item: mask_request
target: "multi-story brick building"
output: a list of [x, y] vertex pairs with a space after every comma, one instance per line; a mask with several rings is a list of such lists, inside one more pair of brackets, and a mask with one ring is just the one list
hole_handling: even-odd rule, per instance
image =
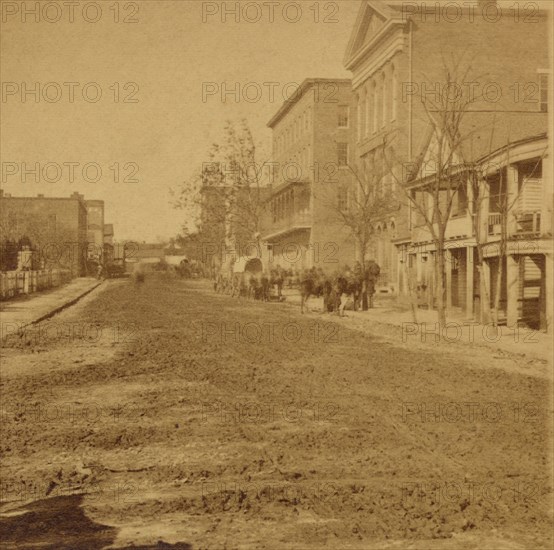
[[24, 238], [36, 252], [38, 267], [53, 267], [70, 269], [75, 276], [86, 274], [87, 222], [87, 209], [82, 195], [76, 193], [66, 198], [52, 198], [41, 195], [34, 197], [13, 197], [0, 191], [0, 216], [2, 223], [0, 227], [0, 241], [3, 243], [8, 241], [18, 243]]
[[[363, 0], [345, 56], [345, 65], [353, 74], [352, 86], [355, 98], [357, 129], [354, 156], [361, 173], [395, 158], [390, 180], [383, 180], [383, 185], [390, 185], [400, 198], [398, 210], [385, 213], [376, 225], [375, 256], [382, 269], [381, 288], [397, 292], [402, 282], [395, 245], [400, 247], [400, 258], [405, 256], [402, 246], [411, 244], [413, 223], [406, 200], [402, 164], [413, 162], [423, 154], [431, 121], [425, 106], [439, 94], [445, 94], [445, 68], [460, 79], [454, 82], [466, 96], [473, 94], [475, 99], [464, 117], [459, 133], [464, 139], [460, 149], [465, 161], [472, 161], [492, 153], [505, 145], [544, 132], [546, 128], [545, 101], [548, 87], [547, 12], [533, 8], [532, 17], [519, 11], [518, 5], [502, 8], [492, 0], [481, 0], [474, 2], [412, 2]], [[513, 38], [525, 34], [525, 49]], [[406, 284], [399, 292], [406, 292]], [[501, 63], [506, 57], [510, 63]]]
[[351, 265], [355, 259], [355, 245], [347, 227], [341, 221], [340, 210], [347, 208], [352, 193], [351, 152], [351, 137], [354, 130], [354, 121], [351, 116], [351, 81], [347, 79], [305, 79], [292, 100], [286, 101], [268, 123], [273, 132], [273, 183], [268, 202], [267, 214], [261, 239], [264, 244], [264, 265], [280, 265], [285, 268], [300, 269], [316, 266], [330, 272], [347, 263]]

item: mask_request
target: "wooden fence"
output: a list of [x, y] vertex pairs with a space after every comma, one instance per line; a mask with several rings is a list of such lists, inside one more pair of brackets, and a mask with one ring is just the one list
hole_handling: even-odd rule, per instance
[[71, 270], [53, 270], [28, 271], [11, 271], [0, 273], [0, 300], [8, 300], [14, 297], [24, 294], [30, 294], [39, 291], [60, 286], [70, 281], [72, 277]]

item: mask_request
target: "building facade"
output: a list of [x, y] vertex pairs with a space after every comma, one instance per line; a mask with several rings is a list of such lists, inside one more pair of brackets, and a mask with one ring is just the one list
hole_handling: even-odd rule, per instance
[[[496, 317], [494, 305], [498, 305], [497, 321], [510, 327], [516, 327], [523, 324], [534, 329], [552, 332], [553, 290], [554, 285], [553, 224], [552, 208], [554, 199], [549, 144], [546, 133], [513, 142], [479, 159], [469, 172], [461, 165], [462, 182], [458, 188], [450, 218], [446, 227], [446, 305], [448, 309], [460, 308], [467, 318], [489, 323]], [[399, 264], [401, 268], [401, 290], [417, 289], [419, 302], [431, 308], [435, 306], [436, 248], [429, 229], [412, 206], [411, 244], [399, 246]], [[433, 175], [415, 180], [412, 188], [417, 191], [427, 186]]]
[[[441, 103], [447, 93], [460, 89], [465, 96], [475, 97], [460, 129], [464, 137], [463, 154], [465, 160], [474, 161], [502, 147], [508, 141], [514, 142], [546, 131], [546, 96], [548, 92], [547, 12], [539, 9], [532, 21], [517, 18], [507, 7], [502, 8], [492, 0], [455, 5], [456, 22], [446, 8], [447, 2], [408, 2], [363, 0], [345, 55], [345, 66], [351, 71], [357, 124], [354, 155], [360, 173], [390, 169], [389, 177], [382, 178], [381, 186], [392, 188], [399, 198], [398, 207], [382, 215], [375, 225], [374, 255], [382, 270], [380, 289], [396, 293], [405, 291], [399, 288], [401, 275], [395, 247], [409, 244], [413, 227], [405, 183], [406, 167], [414, 163], [425, 153], [431, 120], [428, 108], [430, 102]], [[522, 52], [514, 36], [526, 35], [526, 51]], [[444, 51], [454, 52], [456, 59], [447, 60]], [[511, 60], [509, 66], [498, 62], [506, 56]], [[451, 76], [459, 79], [447, 82], [447, 70]], [[533, 62], [529, 62], [531, 50]]]
[[89, 245], [89, 257], [94, 258], [101, 258], [103, 254], [104, 242], [104, 200], [87, 200], [85, 201], [87, 212], [87, 238]]
[[87, 228], [87, 209], [82, 195], [75, 193], [69, 198], [52, 198], [41, 195], [34, 197], [13, 197], [0, 191], [0, 217], [2, 221], [0, 239], [2, 243], [11, 242], [19, 246], [23, 241], [35, 251], [36, 268], [44, 268], [53, 267], [71, 270], [74, 276], [84, 275], [86, 270]]
[[345, 264], [352, 265], [355, 260], [355, 245], [348, 229], [341, 220], [341, 212], [347, 208], [352, 196], [353, 177], [351, 171], [353, 120], [351, 114], [352, 104], [351, 83], [350, 79], [305, 79], [294, 98], [284, 103], [267, 125], [273, 130], [273, 173], [261, 238], [264, 264], [270, 268], [278, 265], [286, 269], [300, 270], [316, 266], [330, 272]]

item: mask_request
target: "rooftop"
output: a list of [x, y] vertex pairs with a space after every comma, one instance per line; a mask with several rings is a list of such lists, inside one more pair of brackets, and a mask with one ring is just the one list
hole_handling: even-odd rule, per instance
[[270, 120], [267, 125], [269, 128], [273, 128], [298, 101], [303, 97], [306, 92], [312, 88], [315, 84], [326, 83], [348, 84], [351, 85], [351, 79], [315, 78], [308, 78], [303, 81], [292, 97], [284, 101], [284, 102], [275, 115]]

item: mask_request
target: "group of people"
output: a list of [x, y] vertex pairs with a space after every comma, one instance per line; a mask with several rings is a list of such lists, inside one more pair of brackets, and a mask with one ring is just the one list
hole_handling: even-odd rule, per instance
[[[299, 289], [301, 297], [301, 313], [307, 308], [307, 303], [310, 297], [323, 298], [323, 307], [325, 312], [344, 315], [344, 310], [348, 307], [355, 310], [365, 306], [372, 307], [376, 284], [381, 270], [375, 261], [369, 261], [364, 268], [358, 260], [352, 269], [348, 265], [336, 270], [332, 273], [327, 273], [321, 268], [312, 268], [300, 271], [288, 270], [278, 267], [269, 271], [234, 273], [228, 276], [222, 273], [216, 276], [214, 282], [214, 290], [219, 293], [229, 294], [233, 297], [265, 301], [275, 300], [280, 301], [284, 300], [282, 292], [284, 287]], [[368, 304], [363, 304], [366, 299]]]

